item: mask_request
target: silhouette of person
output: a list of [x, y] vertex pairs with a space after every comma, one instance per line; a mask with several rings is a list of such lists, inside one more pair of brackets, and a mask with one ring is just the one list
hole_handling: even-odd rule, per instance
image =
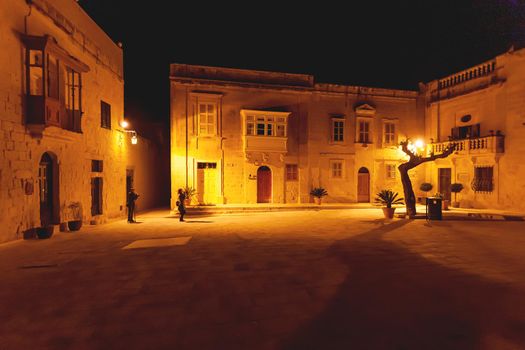
[[185, 191], [184, 193], [183, 189], [179, 188], [178, 191], [178, 200], [176, 204], [177, 204], [178, 210], [180, 214], [180, 218], [179, 219], [180, 221], [184, 221], [184, 216], [186, 212], [185, 202], [186, 196]]
[[134, 220], [135, 212], [135, 202], [138, 198], [139, 196], [138, 194], [134, 192], [134, 188], [132, 187], [131, 186], [130, 190], [127, 195], [127, 200], [126, 205], [128, 208], [128, 223], [132, 223], [137, 222]]

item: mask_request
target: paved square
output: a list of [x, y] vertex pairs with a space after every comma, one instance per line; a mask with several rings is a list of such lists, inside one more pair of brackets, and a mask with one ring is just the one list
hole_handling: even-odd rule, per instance
[[[84, 226], [80, 232], [57, 234], [48, 240], [29, 240], [0, 245], [0, 349], [481, 349], [525, 349], [525, 221], [466, 221], [384, 220], [379, 209], [332, 210], [260, 213], [192, 218], [183, 223], [161, 211], [139, 216], [141, 224], [129, 225], [124, 221], [98, 226]], [[140, 240], [189, 239], [186, 245], [163, 244], [145, 249], [121, 249]]]

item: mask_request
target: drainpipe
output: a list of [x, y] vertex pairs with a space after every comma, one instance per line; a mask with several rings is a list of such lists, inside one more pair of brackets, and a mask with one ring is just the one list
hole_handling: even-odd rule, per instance
[[24, 34], [28, 35], [28, 19], [32, 12], [32, 0], [26, 0], [27, 5], [28, 3], [29, 10], [28, 14], [25, 16], [24, 17]]
[[189, 167], [188, 160], [188, 151], [189, 153], [188, 146], [188, 89], [186, 86], [186, 90], [185, 111], [185, 160], [185, 186], [188, 187]]

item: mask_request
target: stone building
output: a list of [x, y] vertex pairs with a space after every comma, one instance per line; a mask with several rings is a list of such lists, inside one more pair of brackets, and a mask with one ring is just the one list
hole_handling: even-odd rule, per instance
[[0, 0], [0, 149], [0, 242], [21, 238], [26, 229], [47, 225], [56, 225], [72, 219], [71, 202], [81, 202], [83, 210], [82, 220], [86, 223], [98, 223], [125, 216], [126, 186], [136, 182], [137, 191], [143, 193], [142, 202], [152, 206], [155, 201], [147, 195], [157, 193], [149, 188], [154, 159], [158, 153], [155, 144], [139, 137], [138, 145], [131, 145], [133, 133], [127, 132], [119, 125], [124, 115], [123, 49], [111, 40], [73, 0]]
[[[424, 101], [417, 91], [409, 91], [315, 83], [313, 76], [307, 75], [173, 64], [170, 68], [171, 90], [171, 157], [172, 209], [175, 205], [177, 188], [188, 186], [196, 188], [197, 194], [194, 203], [208, 204], [255, 203], [308, 203], [312, 201], [310, 190], [315, 187], [323, 187], [328, 191], [327, 202], [371, 202], [378, 190], [390, 188], [397, 191], [402, 191], [397, 167], [406, 157], [398, 148], [398, 139], [424, 137]], [[415, 182], [424, 181], [424, 172], [415, 169], [411, 174]]]
[[450, 144], [455, 143], [457, 152], [449, 157], [427, 165], [427, 179], [447, 198], [451, 198], [450, 187], [451, 183], [461, 183], [465, 188], [456, 196], [462, 207], [491, 208], [525, 211], [523, 196], [525, 192], [525, 79], [525, 49], [515, 50], [511, 50], [488, 61], [426, 84], [423, 93], [426, 101], [425, 128], [426, 137], [434, 142], [430, 147], [437, 153]]

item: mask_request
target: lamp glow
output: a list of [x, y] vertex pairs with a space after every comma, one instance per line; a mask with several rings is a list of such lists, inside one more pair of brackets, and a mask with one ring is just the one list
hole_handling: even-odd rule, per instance
[[129, 124], [126, 120], [122, 120], [120, 123], [120, 124], [122, 128], [126, 128], [130, 125]]
[[415, 145], [417, 149], [418, 148], [420, 149], [424, 147], [424, 142], [421, 140], [419, 139], [415, 141]]
[[137, 137], [135, 134], [131, 136], [131, 144], [136, 145], [138, 141]]

